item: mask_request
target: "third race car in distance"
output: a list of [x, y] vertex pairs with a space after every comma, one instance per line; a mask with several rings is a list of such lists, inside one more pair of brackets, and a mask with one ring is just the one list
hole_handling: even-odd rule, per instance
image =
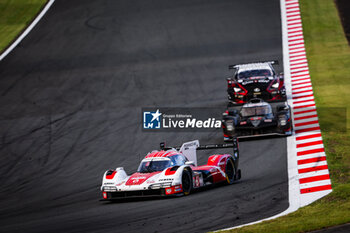
[[[153, 151], [147, 154], [138, 167], [137, 172], [128, 176], [122, 167], [106, 171], [103, 177], [101, 189], [104, 200], [110, 200], [123, 198], [153, 196], [176, 196], [187, 195], [194, 189], [219, 183], [226, 183], [231, 184], [236, 180], [240, 179], [242, 173], [238, 168], [239, 155], [237, 139], [233, 139], [230, 144], [217, 144], [200, 146], [198, 140], [185, 143], [179, 149], [175, 148], [165, 148], [164, 144], [161, 144], [161, 150]], [[209, 156], [207, 165], [197, 166], [197, 159], [196, 150], [220, 149], [218, 148], [233, 148], [233, 154], [216, 154]]]
[[288, 136], [292, 134], [292, 128], [291, 111], [289, 106], [286, 102], [282, 103], [275, 103], [273, 108], [272, 104], [266, 102], [261, 99], [256, 98], [251, 100], [238, 109], [238, 106], [229, 106], [225, 113], [223, 113], [222, 125], [224, 136], [224, 141], [229, 141], [236, 137], [240, 138], [273, 135], [279, 135]]
[[230, 64], [229, 69], [234, 69], [235, 71], [233, 77], [227, 79], [227, 86], [228, 98], [232, 103], [237, 104], [243, 104], [247, 102], [253, 98], [260, 98], [264, 100], [269, 102], [274, 101], [286, 101], [286, 92], [284, 84], [284, 79], [282, 74], [277, 75], [272, 65], [279, 63], [276, 61], [266, 61], [264, 62], [259, 62], [243, 64], [231, 65]]

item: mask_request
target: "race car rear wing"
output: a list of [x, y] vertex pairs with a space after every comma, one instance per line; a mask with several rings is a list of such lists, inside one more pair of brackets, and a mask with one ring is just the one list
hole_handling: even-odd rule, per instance
[[248, 65], [259, 64], [263, 63], [267, 63], [271, 65], [277, 64], [276, 65], [280, 64], [279, 63], [278, 60], [275, 60], [271, 61], [260, 61], [248, 63], [238, 64], [229, 65], [228, 68], [231, 69], [235, 69], [239, 67], [239, 66]]
[[160, 145], [160, 149], [163, 150], [175, 149], [184, 155], [190, 161], [194, 161], [196, 167], [197, 165], [197, 158], [196, 151], [199, 150], [220, 149], [229, 148], [233, 148], [233, 156], [239, 157], [238, 140], [237, 138], [233, 138], [232, 143], [220, 144], [216, 144], [200, 145], [198, 140], [196, 140], [184, 143], [181, 147], [167, 147], [165, 146], [165, 142], [161, 142]]

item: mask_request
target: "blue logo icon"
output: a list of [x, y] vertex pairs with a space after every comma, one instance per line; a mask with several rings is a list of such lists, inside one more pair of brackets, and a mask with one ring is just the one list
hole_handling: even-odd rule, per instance
[[146, 129], [160, 129], [161, 127], [161, 117], [162, 113], [159, 112], [159, 110], [158, 108], [156, 112], [143, 112], [143, 128]]

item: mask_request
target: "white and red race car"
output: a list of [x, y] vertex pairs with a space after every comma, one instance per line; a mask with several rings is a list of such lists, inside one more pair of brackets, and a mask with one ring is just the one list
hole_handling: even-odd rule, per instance
[[[161, 150], [149, 152], [141, 162], [136, 173], [128, 176], [122, 167], [119, 167], [114, 170], [109, 170], [104, 173], [101, 189], [104, 200], [111, 200], [121, 198], [151, 196], [177, 196], [188, 195], [193, 190], [202, 187], [218, 183], [226, 183], [231, 184], [236, 180], [240, 179], [242, 173], [238, 167], [239, 155], [237, 139], [234, 138], [232, 143], [208, 145], [200, 146], [198, 140], [185, 143], [179, 149], [175, 148], [165, 148], [164, 143], [161, 143]], [[197, 166], [197, 150], [217, 149], [219, 148], [233, 148], [233, 155], [227, 154], [217, 154], [209, 156], [207, 165]]]

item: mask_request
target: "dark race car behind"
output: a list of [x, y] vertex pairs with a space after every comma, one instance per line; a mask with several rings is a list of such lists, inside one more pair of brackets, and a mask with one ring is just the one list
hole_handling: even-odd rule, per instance
[[261, 99], [253, 99], [239, 108], [233, 106], [229, 106], [225, 113], [223, 113], [222, 125], [224, 134], [224, 140], [228, 141], [235, 137], [249, 137], [269, 135], [285, 135], [287, 136], [292, 134], [292, 126], [291, 111], [289, 105], [286, 103], [279, 103], [273, 108], [270, 103], [265, 102]]
[[284, 79], [282, 74], [277, 75], [272, 65], [277, 63], [277, 61], [269, 61], [267, 62], [260, 62], [244, 64], [234, 65], [229, 66], [229, 69], [235, 69], [234, 76], [227, 79], [227, 85], [228, 98], [232, 103], [237, 104], [242, 104], [247, 103], [250, 99], [255, 98], [260, 98], [264, 100], [269, 102], [274, 101], [286, 101], [286, 93], [284, 83]]

